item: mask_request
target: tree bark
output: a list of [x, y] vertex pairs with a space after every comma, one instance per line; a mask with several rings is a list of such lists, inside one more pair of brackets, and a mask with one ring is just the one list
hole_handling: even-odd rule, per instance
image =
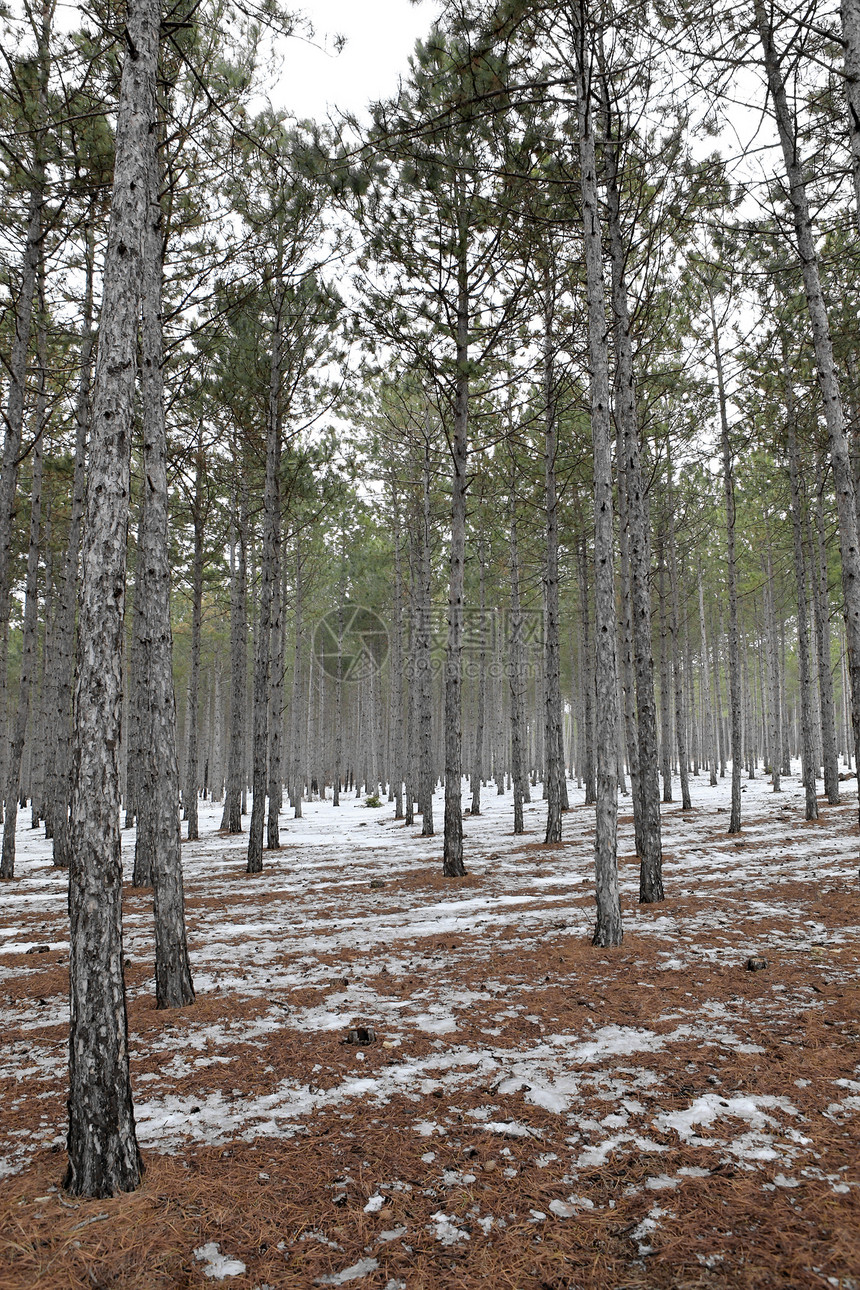
[[741, 832], [741, 790], [742, 756], [740, 649], [735, 528], [736, 524], [733, 467], [724, 376], [714, 302], [709, 289], [708, 294], [714, 351], [720, 417], [724, 499], [726, 511], [727, 567], [729, 594], [729, 674], [730, 696], [730, 741], [732, 766], [730, 819], [728, 832], [732, 834]]
[[192, 506], [193, 547], [192, 570], [192, 610], [191, 653], [186, 725], [186, 754], [184, 804], [187, 823], [187, 840], [199, 839], [198, 808], [199, 779], [200, 682], [204, 561], [204, 500], [203, 495], [205, 467], [201, 429], [196, 452], [194, 498]]
[[67, 1188], [74, 1194], [103, 1197], [137, 1187], [143, 1168], [136, 1139], [129, 1074], [121, 918], [122, 880], [119, 808], [123, 635], [130, 458], [138, 324], [142, 287], [142, 257], [148, 193], [148, 135], [156, 129], [155, 93], [160, 15], [158, 0], [130, 0], [127, 13], [128, 54], [124, 60], [119, 101], [110, 225], [105, 260], [92, 419], [85, 530], [83, 539], [70, 832], [70, 1072]]
[[838, 515], [845, 625], [852, 706], [852, 724], [856, 760], [860, 744], [860, 554], [854, 486], [841, 397], [826, 307], [820, 281], [819, 264], [802, 167], [797, 148], [797, 128], [790, 110], [772, 31], [763, 0], [755, 0], [755, 13], [787, 176], [798, 251], [803, 278], [834, 479]]
[[444, 726], [445, 730], [445, 792], [443, 846], [443, 875], [449, 877], [464, 876], [462, 821], [462, 653], [466, 510], [469, 396], [469, 300], [468, 289], [466, 213], [461, 210], [457, 252], [456, 356], [455, 392], [451, 448], [452, 470], [452, 498], [449, 570], [448, 633], [445, 666]]
[[803, 519], [800, 486], [799, 456], [794, 418], [793, 392], [790, 388], [790, 374], [786, 366], [787, 426], [787, 439], [791, 500], [795, 571], [798, 606], [797, 626], [801, 714], [801, 742], [802, 776], [805, 792], [805, 804], [806, 820], [818, 819], [813, 732], [813, 710], [806, 584], [806, 564], [803, 547], [802, 526]]
[[[595, 867], [597, 914], [593, 943], [600, 946], [618, 945], [623, 940], [617, 868], [617, 758], [616, 742], [617, 696], [615, 585], [613, 562], [613, 510], [609, 364], [604, 289], [602, 248], [589, 77], [586, 70], [586, 34], [584, 28], [575, 31], [577, 120], [582, 208], [584, 257], [586, 266], [594, 489], [595, 596], [597, 710]], [[648, 898], [663, 898], [655, 887]]]
[[278, 572], [278, 553], [280, 502], [281, 417], [280, 413], [282, 324], [283, 295], [280, 291], [275, 303], [270, 364], [269, 399], [265, 443], [266, 447], [261, 578], [254, 675], [253, 712], [253, 790], [247, 865], [247, 873], [261, 872], [263, 865], [263, 840], [267, 779], [268, 721], [273, 600]]
[[840, 801], [836, 723], [831, 666], [830, 629], [826, 553], [821, 496], [822, 484], [820, 468], [816, 462], [815, 529], [814, 557], [812, 565], [813, 603], [817, 645], [820, 712], [821, 716], [822, 756], [825, 790], [829, 804], [834, 805]]
[[141, 549], [137, 556], [145, 565], [144, 642], [146, 691], [146, 723], [142, 733], [142, 781], [138, 812], [138, 835], [149, 833], [154, 894], [156, 1003], [158, 1009], [184, 1006], [194, 1000], [186, 938], [179, 813], [179, 777], [176, 746], [176, 717], [172, 659], [166, 427], [164, 412], [162, 296], [164, 234], [159, 193], [158, 133], [154, 130], [148, 135], [149, 207], [143, 242], [141, 351], [141, 388], [143, 412], [142, 486], [145, 496]]
[[630, 565], [634, 659], [636, 681], [638, 762], [637, 791], [633, 796], [634, 810], [640, 811], [640, 902], [647, 903], [663, 900], [661, 831], [659, 797], [657, 720], [653, 672], [650, 581], [650, 540], [641, 467], [641, 455], [625, 272], [626, 255], [621, 233], [616, 146], [610, 141], [606, 147], [608, 232], [612, 271], [613, 330], [617, 356], [616, 387], [616, 415], [621, 424], [629, 538], [628, 556]]
[[33, 450], [30, 520], [21, 657], [17, 708], [6, 770], [5, 805], [3, 821], [2, 854], [0, 858], [0, 879], [14, 878], [16, 846], [16, 830], [22, 759], [30, 708], [30, 697], [38, 667], [38, 567], [40, 538], [43, 461], [43, 435], [46, 423], [46, 379], [47, 357], [43, 319], [39, 326], [39, 352], [40, 372], [36, 411], [36, 440]]
[[543, 325], [544, 337], [543, 372], [545, 415], [544, 478], [546, 520], [546, 552], [544, 578], [545, 645], [544, 654], [545, 676], [544, 694], [545, 766], [544, 780], [547, 804], [545, 843], [560, 842], [562, 837], [562, 787], [564, 771], [561, 738], [560, 654], [559, 639], [559, 529], [556, 471], [557, 443], [554, 321], [555, 315], [555, 282], [552, 270], [545, 265], [543, 288]]

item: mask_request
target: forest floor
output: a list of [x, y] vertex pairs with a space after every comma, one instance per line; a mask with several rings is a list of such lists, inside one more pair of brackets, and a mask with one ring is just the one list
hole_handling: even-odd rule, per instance
[[[776, 796], [763, 778], [744, 783], [744, 832], [727, 836], [729, 780], [712, 789], [702, 775], [693, 784], [694, 811], [663, 807], [665, 903], [640, 907], [628, 798], [621, 806], [620, 855], [625, 936], [617, 950], [591, 947], [593, 812], [574, 789], [562, 845], [542, 846], [544, 806], [526, 808], [527, 835], [512, 836], [510, 798], [485, 789], [482, 816], [465, 819], [467, 878], [441, 878], [441, 843], [358, 801], [305, 804], [303, 821], [283, 818], [283, 845], [256, 878], [244, 874], [245, 838], [219, 835], [220, 806], [201, 807], [201, 840], [182, 847], [196, 1005], [169, 1013], [155, 1011], [151, 893], [126, 888], [124, 920], [133, 1090], [147, 1177], [138, 1192], [110, 1201], [82, 1201], [64, 1196], [68, 933], [64, 874], [52, 869], [42, 833], [19, 832], [19, 881], [3, 885], [0, 902], [0, 1286], [140, 1290], [224, 1283], [252, 1290], [348, 1285], [360, 1290], [823, 1286], [860, 1289], [860, 905], [856, 780], [844, 783], [844, 802], [807, 825], [796, 777]], [[343, 1042], [357, 1025], [376, 1033], [365, 1045]], [[133, 835], [123, 839], [130, 871]]]

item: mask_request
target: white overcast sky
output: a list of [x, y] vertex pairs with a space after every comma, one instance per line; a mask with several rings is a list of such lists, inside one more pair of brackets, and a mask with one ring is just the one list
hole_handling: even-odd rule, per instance
[[[360, 112], [370, 100], [386, 97], [396, 89], [399, 76], [403, 75], [416, 40], [425, 36], [440, 7], [438, 0], [422, 0], [418, 5], [406, 0], [301, 0], [294, 6], [310, 20], [315, 30], [317, 48], [299, 39], [290, 40], [281, 47], [282, 65], [277, 83], [271, 88], [273, 106], [285, 108], [300, 117], [325, 118], [332, 109]], [[340, 54], [333, 53], [331, 37], [340, 33], [348, 41]]]

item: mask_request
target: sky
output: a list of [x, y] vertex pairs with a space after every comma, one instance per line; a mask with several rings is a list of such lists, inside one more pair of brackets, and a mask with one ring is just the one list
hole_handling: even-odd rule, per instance
[[[386, 97], [396, 89], [399, 77], [404, 74], [416, 40], [426, 34], [440, 7], [438, 0], [421, 0], [416, 5], [407, 0], [308, 0], [295, 6], [311, 21], [316, 32], [316, 47], [299, 38], [285, 42], [281, 49], [282, 64], [279, 79], [270, 92], [274, 106], [287, 109], [301, 117], [325, 118], [332, 109], [360, 112], [370, 100]], [[346, 36], [346, 46], [339, 54], [333, 53], [333, 36]]]

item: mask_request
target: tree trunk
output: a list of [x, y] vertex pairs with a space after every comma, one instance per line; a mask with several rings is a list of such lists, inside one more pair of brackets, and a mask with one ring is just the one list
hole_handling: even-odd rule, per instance
[[844, 50], [844, 77], [850, 141], [855, 202], [855, 217], [858, 231], [860, 231], [860, 0], [841, 0], [842, 39]]
[[47, 361], [44, 316], [41, 308], [42, 318], [39, 325], [39, 389], [36, 408], [36, 440], [33, 450], [30, 521], [22, 641], [22, 652], [17, 707], [6, 772], [5, 807], [3, 819], [2, 855], [0, 859], [0, 879], [14, 878], [16, 844], [16, 830], [22, 759], [30, 707], [30, 697], [38, 665], [38, 570], [41, 512], [43, 449], [43, 436], [47, 419], [46, 375]]
[[275, 303], [270, 364], [269, 398], [265, 441], [266, 447], [263, 528], [259, 606], [254, 672], [253, 713], [253, 791], [247, 862], [247, 873], [261, 872], [263, 865], [263, 837], [266, 808], [269, 692], [271, 661], [272, 613], [278, 575], [278, 557], [280, 506], [281, 416], [280, 403], [282, 372], [282, 326], [283, 294], [279, 292]]
[[233, 529], [229, 546], [231, 580], [230, 605], [231, 690], [230, 699], [230, 728], [226, 792], [221, 828], [232, 834], [242, 833], [241, 809], [244, 762], [244, 745], [245, 699], [247, 687], [247, 595], [245, 553], [245, 544], [247, 529], [247, 495], [244, 486], [240, 484], [240, 524], [238, 534]]
[[141, 351], [141, 388], [143, 412], [142, 487], [145, 493], [142, 545], [137, 558], [145, 563], [144, 631], [146, 692], [146, 724], [142, 734], [142, 790], [138, 808], [138, 832], [150, 832], [154, 897], [156, 1008], [182, 1007], [194, 1001], [186, 938], [179, 815], [179, 779], [176, 746], [176, 718], [172, 660], [166, 428], [164, 414], [162, 304], [163, 223], [159, 195], [158, 135], [154, 129], [149, 135], [149, 206], [143, 248]]
[[419, 788], [419, 810], [422, 815], [422, 836], [434, 836], [433, 807], [433, 793], [434, 781], [432, 735], [432, 681], [430, 667], [430, 640], [431, 582], [430, 547], [429, 443], [429, 429], [425, 441], [422, 481], [422, 519], [420, 561], [420, 586], [417, 631], [417, 655], [419, 679], [419, 733], [420, 755]]
[[834, 805], [840, 802], [836, 724], [831, 662], [826, 553], [821, 496], [822, 483], [819, 466], [816, 462], [815, 529], [814, 558], [812, 564], [813, 604], [817, 645], [820, 713], [821, 717], [822, 754], [825, 789], [829, 804]]
[[34, 301], [43, 253], [46, 170], [44, 125], [47, 112], [51, 28], [53, 5], [43, 0], [41, 11], [36, 54], [38, 84], [35, 128], [32, 133], [32, 155], [29, 168], [30, 178], [26, 234], [20, 283], [14, 310], [14, 326], [8, 358], [4, 363], [8, 376], [5, 433], [0, 471], [0, 784], [5, 783], [6, 750], [8, 642], [17, 489], [24, 424], [27, 369]]
[[514, 835], [524, 833], [523, 807], [527, 783], [524, 765], [523, 748], [524, 726], [524, 681], [523, 630], [520, 597], [520, 576], [515, 494], [511, 492], [509, 503], [510, 517], [511, 632], [509, 652], [512, 761], [512, 774], [514, 821]]
[[83, 327], [79, 355], [80, 372], [75, 409], [76, 440], [70, 523], [59, 590], [57, 608], [52, 633], [51, 666], [54, 676], [52, 688], [55, 699], [56, 720], [52, 725], [53, 747], [49, 749], [47, 777], [47, 810], [53, 841], [53, 862], [58, 867], [67, 868], [69, 863], [69, 808], [71, 741], [71, 717], [74, 659], [75, 610], [82, 522], [85, 504], [87, 427], [89, 422], [93, 341], [94, 236], [91, 223], [85, 229], [86, 249], [86, 274]]
[[791, 374], [785, 353], [783, 357], [786, 386], [787, 440], [794, 548], [794, 557], [798, 607], [797, 624], [801, 712], [801, 741], [802, 775], [805, 792], [806, 820], [818, 819], [813, 731], [813, 710], [806, 584], [806, 564], [804, 555], [802, 530], [803, 514], [800, 484], [800, 464], [795, 422], [794, 392], [791, 383]]
[[684, 697], [683, 671], [680, 636], [680, 594], [674, 518], [672, 466], [670, 457], [667, 463], [668, 491], [668, 520], [669, 568], [671, 599], [672, 664], [674, 684], [675, 718], [675, 728], [682, 802], [681, 811], [688, 811], [692, 809], [689, 785], [687, 734], [687, 720]]
[[[616, 151], [611, 145], [606, 148], [608, 225], [612, 273], [613, 332], [617, 355], [616, 392], [616, 415], [621, 422], [629, 540], [634, 658], [636, 681], [638, 757], [638, 791], [634, 796], [634, 814], [638, 806], [642, 818], [639, 830], [640, 850], [640, 902], [647, 903], [663, 900], [661, 831], [659, 799], [657, 726], [651, 633], [650, 544], [640, 457], [640, 444], [625, 273], [626, 254], [621, 233]], [[600, 666], [598, 662], [598, 688], [600, 684]], [[612, 635], [614, 656], [615, 631]]]
[[187, 744], [184, 800], [188, 841], [197, 840], [199, 836], [198, 814], [199, 768], [200, 682], [204, 559], [204, 502], [203, 495], [205, 467], [201, 434], [197, 447], [194, 493], [192, 512], [193, 530], [191, 659], [188, 692], [187, 721]]
[[486, 610], [485, 590], [484, 555], [483, 537], [478, 542], [480, 617], [479, 622], [480, 644], [478, 663], [478, 687], [474, 755], [471, 778], [472, 795], [470, 812], [473, 816], [481, 814], [481, 784], [484, 771], [484, 755], [486, 696], [486, 662], [487, 648], [485, 614]]
[[105, 259], [93, 412], [85, 531], [83, 539], [70, 832], [70, 1072], [67, 1188], [74, 1194], [103, 1197], [135, 1189], [143, 1169], [136, 1138], [129, 1076], [121, 917], [122, 879], [119, 808], [123, 634], [131, 437], [148, 184], [148, 135], [156, 129], [155, 95], [160, 9], [156, 0], [129, 0], [126, 24], [130, 53], [124, 60], [120, 91], [110, 225]]
[[[544, 780], [547, 804], [545, 843], [560, 842], [562, 837], [562, 787], [564, 771], [561, 743], [561, 699], [560, 690], [558, 509], [556, 471], [557, 443], [554, 319], [555, 311], [555, 282], [551, 268], [544, 269], [543, 298], [543, 320], [544, 340], [543, 371], [545, 415], [544, 474], [546, 521], [546, 552], [544, 580], [545, 645], [544, 654], [545, 676], [544, 692], [545, 770]], [[554, 249], [550, 246], [547, 253], [552, 254]]]
[[466, 510], [469, 395], [469, 303], [466, 256], [467, 252], [465, 216], [461, 211], [458, 245], [456, 327], [456, 382], [451, 450], [453, 474], [449, 573], [448, 634], [445, 665], [445, 793], [443, 847], [443, 876], [453, 877], [464, 876], [462, 822], [462, 653]]
[[597, 917], [593, 943], [600, 946], [620, 945], [622, 932], [616, 849], [617, 827], [617, 798], [616, 731], [617, 697], [615, 584], [613, 564], [613, 511], [609, 365], [604, 290], [602, 249], [590, 88], [585, 65], [585, 33], [577, 31], [576, 85], [584, 255], [586, 265], [594, 487], [595, 599], [597, 708], [595, 865]]
[[755, 0], [755, 13], [787, 176], [799, 257], [801, 265], [819, 383], [821, 390], [837, 504], [849, 677], [852, 702], [852, 719], [855, 759], [860, 748], [860, 553], [854, 488], [849, 449], [827, 312], [820, 281], [818, 257], [804, 178], [797, 149], [797, 128], [790, 110], [772, 32], [763, 1]]
[[720, 417], [724, 499], [726, 508], [727, 568], [729, 591], [729, 674], [730, 696], [730, 741], [732, 766], [730, 822], [728, 832], [732, 834], [741, 832], [741, 790], [742, 756], [740, 650], [735, 529], [735, 502], [732, 457], [721, 349], [713, 298], [708, 291], [717, 381], [717, 388]]

